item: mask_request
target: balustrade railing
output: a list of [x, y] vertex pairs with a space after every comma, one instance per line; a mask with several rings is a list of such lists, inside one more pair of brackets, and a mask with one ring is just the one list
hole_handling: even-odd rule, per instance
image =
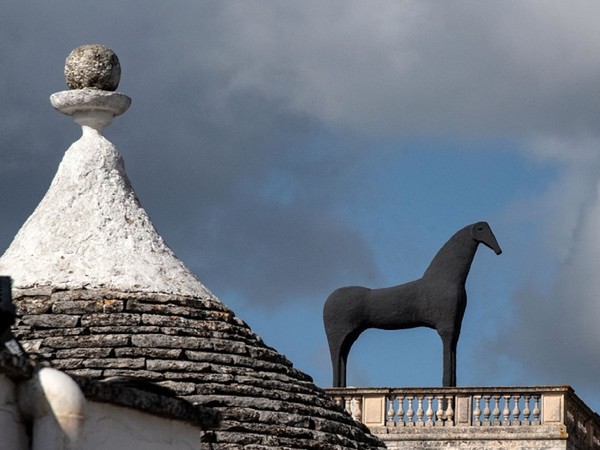
[[546, 425], [561, 425], [575, 438], [589, 443], [589, 448], [600, 448], [600, 417], [585, 405], [569, 386], [549, 386], [551, 387], [469, 388], [338, 388], [326, 389], [327, 393], [352, 415], [354, 419], [362, 422], [371, 428], [384, 427], [388, 428], [417, 427], [531, 427]]

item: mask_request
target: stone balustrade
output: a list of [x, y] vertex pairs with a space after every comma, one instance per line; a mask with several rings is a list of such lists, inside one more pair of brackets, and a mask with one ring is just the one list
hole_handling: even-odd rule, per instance
[[600, 417], [582, 402], [569, 386], [546, 386], [542, 387], [487, 387], [429, 388], [334, 388], [325, 391], [355, 419], [363, 423], [387, 443], [388, 448], [421, 448], [415, 444], [418, 440], [439, 441], [440, 447], [454, 440], [470, 441], [473, 446], [464, 448], [489, 448], [481, 445], [484, 439], [488, 444], [492, 440], [508, 445], [506, 441], [527, 443], [523, 448], [541, 448], [600, 449]]

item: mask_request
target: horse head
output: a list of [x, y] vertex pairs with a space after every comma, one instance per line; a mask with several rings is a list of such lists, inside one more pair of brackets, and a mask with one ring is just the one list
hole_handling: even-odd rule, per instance
[[479, 222], [472, 225], [471, 230], [472, 237], [477, 243], [482, 243], [494, 251], [498, 255], [502, 253], [502, 251], [492, 231], [487, 222]]

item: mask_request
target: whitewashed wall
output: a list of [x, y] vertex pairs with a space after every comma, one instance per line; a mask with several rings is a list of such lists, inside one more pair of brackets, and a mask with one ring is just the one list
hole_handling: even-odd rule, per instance
[[[59, 422], [51, 415], [40, 415], [37, 411], [47, 412], [45, 405], [41, 408], [34, 408], [33, 417], [31, 412], [24, 412], [24, 405], [41, 401], [34, 397], [40, 394], [40, 390], [28, 399], [18, 398], [31, 391], [24, 381], [20, 386], [0, 373], [0, 450], [28, 450], [32, 448], [48, 450], [114, 450], [118, 449], [137, 450], [201, 450], [200, 435], [201, 431], [199, 427], [187, 423], [146, 413], [130, 408], [86, 400], [83, 409], [83, 420], [79, 421], [78, 430], [70, 429], [68, 435], [60, 432]], [[27, 420], [32, 422], [31, 430], [32, 436], [28, 436], [25, 424]], [[46, 403], [52, 411], [52, 403]]]
[[117, 449], [140, 450], [162, 450], [166, 449], [187, 450], [197, 450], [201, 448], [200, 441], [200, 428], [182, 422], [155, 416], [128, 408], [120, 407], [105, 403], [87, 402], [86, 415], [77, 448], [79, 450], [113, 450]]

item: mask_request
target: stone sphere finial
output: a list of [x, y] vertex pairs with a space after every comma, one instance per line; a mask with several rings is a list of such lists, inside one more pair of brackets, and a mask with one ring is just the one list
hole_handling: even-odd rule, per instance
[[79, 89], [90, 88], [108, 91], [115, 91], [119, 85], [121, 71], [120, 64], [117, 55], [110, 49], [102, 45], [96, 44], [91, 45], [85, 45], [75, 48], [68, 56], [65, 63], [65, 78], [67, 84], [70, 89]]

